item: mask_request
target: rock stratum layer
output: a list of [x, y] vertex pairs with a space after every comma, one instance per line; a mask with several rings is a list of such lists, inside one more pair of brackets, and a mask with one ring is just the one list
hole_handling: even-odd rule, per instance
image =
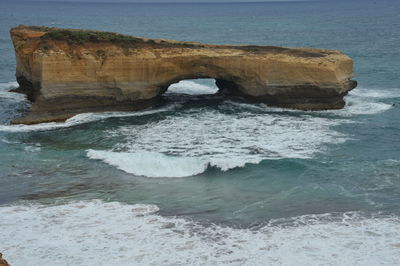
[[13, 123], [29, 124], [53, 121], [62, 121], [78, 113], [104, 111], [125, 111], [138, 110], [154, 105], [171, 84], [187, 79], [213, 78], [221, 91], [240, 96], [251, 101], [263, 102], [273, 106], [306, 110], [340, 109], [345, 105], [343, 98], [357, 83], [351, 80], [353, 76], [353, 64], [351, 59], [339, 51], [307, 48], [288, 48], [268, 46], [254, 46], [212, 45], [197, 43], [155, 39], [148, 39], [107, 32], [52, 28], [32, 26], [19, 26], [11, 29], [11, 36], [15, 49], [17, 65], [16, 77], [20, 86], [18, 90], [26, 93], [32, 102], [30, 110], [24, 117], [16, 119]]

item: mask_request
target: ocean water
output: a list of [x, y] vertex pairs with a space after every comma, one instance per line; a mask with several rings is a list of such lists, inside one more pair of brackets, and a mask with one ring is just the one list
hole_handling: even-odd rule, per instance
[[[11, 265], [316, 265], [397, 265], [400, 260], [400, 55], [400, 2], [395, 0], [371, 1], [322, 1], [247, 3], [176, 4], [72, 3], [0, 1], [0, 251]], [[49, 123], [29, 126], [8, 124], [12, 119], [21, 115], [30, 105], [23, 95], [7, 92], [15, 86], [15, 57], [8, 30], [19, 24], [107, 30], [140, 36], [224, 44], [250, 44], [339, 49], [354, 58], [356, 79], [360, 85], [346, 97], [346, 106], [343, 110], [309, 112], [272, 108], [262, 104], [249, 104], [239, 100], [228, 100], [213, 94], [217, 91], [213, 80], [185, 80], [170, 87], [158, 106], [138, 112], [80, 114], [62, 123]]]

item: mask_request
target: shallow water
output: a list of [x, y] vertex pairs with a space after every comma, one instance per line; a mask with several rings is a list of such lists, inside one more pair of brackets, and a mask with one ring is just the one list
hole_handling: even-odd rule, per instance
[[[102, 265], [105, 257], [114, 264], [213, 264], [342, 265], [394, 265], [400, 256], [399, 228], [400, 176], [400, 81], [397, 74], [400, 69], [398, 46], [400, 39], [398, 30], [400, 5], [397, 1], [341, 1], [333, 3], [325, 2], [256, 3], [246, 4], [85, 4], [0, 2], [0, 170], [0, 245], [0, 250], [12, 265]], [[140, 112], [81, 114], [61, 123], [51, 123], [29, 126], [8, 124], [12, 119], [20, 115], [29, 105], [22, 95], [7, 92], [18, 85], [14, 81], [15, 59], [7, 31], [11, 27], [21, 23], [117, 31], [134, 35], [216, 43], [244, 43], [341, 49], [355, 60], [356, 78], [360, 85], [346, 97], [347, 105], [343, 110], [308, 112], [272, 108], [262, 104], [247, 104], [238, 99], [226, 99], [213, 94], [217, 90], [212, 80], [185, 80], [170, 88], [158, 106]]]

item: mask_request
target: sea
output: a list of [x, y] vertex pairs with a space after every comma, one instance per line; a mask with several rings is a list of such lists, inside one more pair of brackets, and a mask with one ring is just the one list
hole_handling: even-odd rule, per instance
[[[0, 251], [12, 266], [47, 265], [340, 265], [400, 265], [400, 0], [292, 1], [232, 3], [132, 3], [31, 2], [0, 0]], [[18, 86], [15, 79], [15, 56], [8, 30], [18, 24], [111, 31], [138, 36], [220, 44], [241, 44], [338, 49], [354, 59], [355, 79], [360, 85], [345, 97], [345, 109], [325, 111], [300, 111], [276, 108], [218, 96], [214, 80], [184, 80], [171, 86], [156, 107], [136, 112], [89, 113], [75, 116], [62, 123], [49, 123], [33, 125], [11, 125], [10, 121], [26, 112], [30, 104], [24, 96], [8, 91]]]

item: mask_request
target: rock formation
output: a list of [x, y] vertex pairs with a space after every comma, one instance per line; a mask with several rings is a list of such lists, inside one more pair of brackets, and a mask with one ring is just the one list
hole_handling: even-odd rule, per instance
[[62, 121], [76, 114], [85, 112], [138, 110], [153, 105], [168, 88], [172, 84], [185, 79], [212, 78], [216, 80], [216, 84], [222, 91], [241, 96], [251, 101], [264, 102], [272, 106], [309, 110], [339, 109], [345, 105], [343, 98], [357, 83], [351, 80], [353, 76], [353, 64], [350, 58], [338, 51], [306, 48], [289, 48], [266, 46], [250, 46], [212, 45], [197, 43], [155, 39], [148, 39], [107, 32], [65, 29], [30, 26], [19, 26], [11, 29], [11, 36], [15, 49], [17, 65], [16, 77], [20, 86], [19, 90], [26, 93], [33, 104], [25, 117], [14, 120], [13, 123], [23, 123], [28, 124], [53, 121]]
[[5, 259], [2, 258], [2, 254], [0, 252], [0, 266], [10, 266]]

